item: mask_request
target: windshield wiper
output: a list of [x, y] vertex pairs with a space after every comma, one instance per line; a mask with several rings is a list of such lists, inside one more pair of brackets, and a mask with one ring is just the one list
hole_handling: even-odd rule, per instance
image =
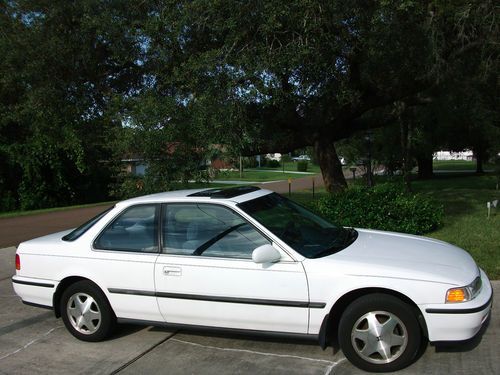
[[316, 259], [314, 258], [319, 258], [325, 256], [330, 255], [334, 253], [343, 249], [343, 247], [334, 246], [330, 247], [329, 247], [319, 252], [310, 258]]
[[349, 246], [356, 240], [358, 236], [358, 232], [353, 228], [344, 228], [344, 235], [341, 241], [335, 240], [325, 249], [312, 256], [312, 258], [318, 258], [332, 254], [342, 250]]
[[358, 236], [358, 233], [354, 228], [350, 227], [352, 228], [347, 228], [346, 231], [348, 232], [348, 236], [347, 236], [344, 244], [344, 248], [350, 246], [356, 240]]

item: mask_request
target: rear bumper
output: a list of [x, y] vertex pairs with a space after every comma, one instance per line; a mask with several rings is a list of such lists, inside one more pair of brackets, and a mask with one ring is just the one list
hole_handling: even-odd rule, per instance
[[53, 302], [53, 295], [57, 289], [58, 282], [51, 280], [28, 278], [15, 275], [12, 278], [13, 287], [16, 294], [22, 299], [24, 303], [31, 305], [36, 305], [36, 306], [52, 308]]
[[430, 342], [441, 341], [460, 341], [467, 340], [473, 337], [477, 334], [488, 317], [492, 308], [493, 293], [491, 285], [485, 273], [481, 269], [481, 275], [483, 288], [480, 294], [473, 300], [469, 302], [457, 304], [441, 304], [423, 305], [419, 306], [426, 322]]

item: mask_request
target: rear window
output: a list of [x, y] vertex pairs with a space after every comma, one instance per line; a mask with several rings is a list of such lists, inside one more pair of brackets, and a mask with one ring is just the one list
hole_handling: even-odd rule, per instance
[[105, 215], [115, 207], [113, 206], [100, 213], [71, 232], [63, 237], [62, 236], [62, 240], [67, 241], [73, 241], [77, 239], [87, 231], [95, 224]]

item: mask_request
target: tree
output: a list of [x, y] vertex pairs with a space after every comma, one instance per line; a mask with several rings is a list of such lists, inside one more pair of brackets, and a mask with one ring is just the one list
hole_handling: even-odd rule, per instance
[[[207, 159], [213, 150], [211, 138], [202, 133], [207, 124], [188, 123], [186, 116], [188, 112], [192, 114], [200, 107], [183, 106], [176, 102], [174, 98], [159, 95], [150, 89], [135, 97], [128, 98], [123, 105], [121, 121], [125, 126], [120, 126], [111, 130], [109, 138], [115, 140], [110, 144], [110, 148], [114, 153], [116, 183], [113, 190], [114, 195], [121, 198], [170, 190], [179, 182], [186, 183], [190, 180], [208, 180], [208, 172], [206, 168]], [[129, 173], [123, 173], [123, 166], [119, 161], [129, 156], [138, 157], [143, 161], [147, 167], [145, 175], [139, 179]]]
[[166, 2], [155, 8], [147, 30], [152, 64], [160, 68], [156, 86], [161, 86], [167, 95], [177, 96], [180, 100], [194, 103], [207, 97], [215, 98], [221, 122], [213, 124], [210, 130], [230, 144], [241, 138], [252, 140], [241, 146], [243, 154], [260, 154], [270, 152], [287, 152], [300, 147], [313, 146], [328, 190], [343, 189], [345, 182], [335, 146], [336, 142], [362, 130], [385, 126], [397, 120], [394, 105], [399, 102], [416, 103], [420, 95], [431, 91], [448, 77], [452, 63], [489, 45], [492, 33], [491, 22], [494, 17], [493, 3], [487, 1], [478, 6], [462, 1], [451, 3], [441, 1], [386, 1], [332, 1], [327, 3], [311, 1], [264, 2], [256, 1], [244, 2], [224, 1]]
[[130, 9], [125, 3], [117, 1], [105, 2], [94, 0], [73, 2], [63, 1], [21, 0], [2, 2], [0, 6], [0, 142], [0, 156], [2, 157], [0, 191], [10, 194], [15, 205], [24, 209], [44, 207], [106, 198], [109, 175], [103, 162], [107, 157], [104, 135], [107, 128], [113, 126], [112, 116], [108, 110], [113, 97], [117, 95], [130, 95], [141, 83], [140, 67], [137, 62], [141, 47], [131, 20], [138, 19], [141, 13], [140, 5]]
[[[477, 155], [487, 155], [489, 135], [483, 132], [496, 114], [497, 82], [498, 60], [498, 24], [493, 1], [398, 0], [360, 1], [234, 1], [149, 1], [136, 2], [88, 0], [77, 1], [20, 0], [0, 2], [0, 191], [2, 208], [33, 208], [103, 198], [109, 179], [108, 161], [112, 152], [118, 160], [121, 151], [140, 147], [150, 166], [147, 179], [168, 189], [170, 181], [190, 179], [210, 145], [221, 144], [234, 155], [254, 155], [312, 147], [329, 191], [342, 189], [346, 186], [335, 144], [359, 132], [394, 126], [401, 115], [399, 107], [412, 108], [438, 96], [447, 87], [455, 86], [481, 106], [466, 111], [470, 116], [468, 136]], [[471, 80], [460, 80], [465, 71], [472, 76], [487, 76], [488, 96]], [[413, 136], [420, 131], [419, 109], [412, 120]], [[175, 155], [162, 153], [170, 142], [180, 144]], [[455, 102], [451, 97], [442, 101], [451, 106]], [[105, 138], [118, 135], [116, 144]], [[132, 133], [138, 142], [127, 143]], [[98, 192], [93, 198], [88, 192]]]

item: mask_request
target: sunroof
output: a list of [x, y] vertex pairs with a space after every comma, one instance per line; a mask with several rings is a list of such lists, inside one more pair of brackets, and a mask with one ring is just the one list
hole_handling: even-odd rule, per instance
[[223, 189], [210, 189], [198, 192], [189, 195], [187, 196], [199, 197], [222, 198], [231, 198], [256, 191], [261, 189], [259, 187], [251, 186], [241, 186], [237, 187]]

